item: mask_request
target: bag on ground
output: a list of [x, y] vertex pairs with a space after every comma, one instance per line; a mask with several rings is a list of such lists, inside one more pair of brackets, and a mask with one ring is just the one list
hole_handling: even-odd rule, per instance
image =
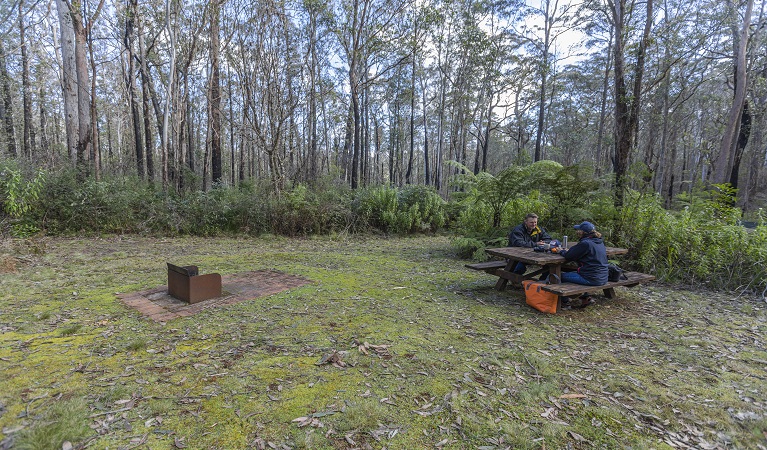
[[526, 303], [539, 311], [552, 314], [556, 313], [558, 304], [558, 295], [554, 293], [546, 291], [541, 288], [548, 283], [542, 281], [524, 280], [522, 282], [524, 289]]

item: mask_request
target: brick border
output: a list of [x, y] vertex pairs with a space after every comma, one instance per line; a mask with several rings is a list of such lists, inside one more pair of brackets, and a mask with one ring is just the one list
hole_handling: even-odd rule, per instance
[[230, 305], [281, 292], [293, 288], [312, 283], [309, 279], [272, 270], [254, 271], [222, 276], [222, 282], [223, 296], [193, 304], [189, 304], [170, 296], [167, 292], [167, 286], [162, 286], [138, 292], [117, 294], [117, 298], [127, 306], [137, 310], [141, 314], [156, 322], [164, 322], [181, 317], [188, 317], [208, 309]]

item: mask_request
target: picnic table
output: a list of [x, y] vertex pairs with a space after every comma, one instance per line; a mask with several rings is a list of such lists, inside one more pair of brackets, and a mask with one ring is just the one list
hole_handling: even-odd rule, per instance
[[[490, 248], [485, 250], [489, 255], [503, 259], [498, 260], [466, 265], [467, 268], [484, 271], [489, 274], [497, 276], [496, 289], [501, 291], [505, 289], [509, 281], [519, 285], [523, 280], [536, 279], [547, 270], [549, 271], [549, 284], [542, 289], [563, 296], [570, 296], [602, 289], [607, 298], [615, 298], [614, 286], [634, 286], [643, 282], [654, 280], [654, 276], [638, 272], [624, 272], [625, 279], [599, 286], [589, 286], [572, 283], [561, 283], [561, 272], [567, 261], [564, 257], [558, 254], [549, 252], [537, 252], [527, 247], [503, 247], [501, 248]], [[539, 266], [539, 269], [520, 275], [512, 272], [519, 262], [529, 265]], [[629, 253], [628, 249], [613, 247], [606, 247], [608, 257]]]

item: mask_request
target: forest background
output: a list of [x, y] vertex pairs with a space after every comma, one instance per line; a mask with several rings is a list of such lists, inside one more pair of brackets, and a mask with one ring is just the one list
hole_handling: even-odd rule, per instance
[[[755, 1], [595, 0], [572, 2], [355, 0], [350, 2], [274, 1], [137, 2], [16, 0], [0, 4], [0, 151], [3, 234], [19, 237], [74, 232], [149, 232], [211, 235], [226, 232], [300, 235], [375, 229], [400, 233], [456, 228], [459, 254], [479, 257], [483, 246], [501, 243], [507, 230], [529, 211], [538, 211], [555, 234], [564, 234], [573, 221], [593, 219], [614, 244], [632, 248], [631, 264], [665, 278], [764, 293], [767, 240], [763, 219], [767, 149], [763, 133], [767, 100], [764, 3]], [[743, 228], [744, 214], [755, 230]]]

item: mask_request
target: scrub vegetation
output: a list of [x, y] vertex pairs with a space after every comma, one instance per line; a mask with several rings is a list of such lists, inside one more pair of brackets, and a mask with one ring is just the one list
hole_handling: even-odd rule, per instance
[[[767, 308], [759, 296], [718, 293], [659, 282], [618, 291], [619, 299], [602, 299], [587, 309], [544, 315], [526, 306], [519, 290], [496, 291], [490, 276], [465, 269], [449, 236], [388, 237], [339, 233], [316, 237], [161, 237], [110, 235], [81, 238], [51, 237], [4, 240], [1, 248], [0, 379], [0, 447], [29, 449], [72, 448], [255, 448], [497, 449], [508, 448], [764, 448], [767, 444], [767, 385], [765, 381]], [[278, 270], [312, 279], [310, 285], [165, 323], [153, 323], [119, 301], [115, 295], [165, 285], [164, 263], [171, 260], [198, 264], [204, 272], [228, 274], [261, 269]]]

